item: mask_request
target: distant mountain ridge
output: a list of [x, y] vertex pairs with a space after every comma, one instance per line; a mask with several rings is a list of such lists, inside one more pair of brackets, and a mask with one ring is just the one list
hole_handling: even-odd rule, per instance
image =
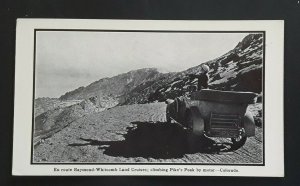
[[145, 68], [141, 69], [135, 70], [125, 73], [109, 78], [104, 78], [92, 83], [85, 87], [80, 87], [63, 95], [58, 99], [62, 100], [85, 99], [97, 96], [109, 96], [117, 99], [128, 92], [129, 92], [137, 86], [148, 81], [159, 78], [163, 73], [158, 72], [156, 68]]

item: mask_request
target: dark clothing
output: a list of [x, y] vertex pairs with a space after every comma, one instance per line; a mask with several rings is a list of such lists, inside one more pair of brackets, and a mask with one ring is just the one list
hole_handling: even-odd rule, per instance
[[198, 91], [202, 89], [203, 88], [208, 88], [208, 75], [206, 73], [202, 73], [198, 75], [191, 74], [190, 77], [194, 79], [195, 78], [199, 79], [198, 80], [198, 84], [197, 89]]

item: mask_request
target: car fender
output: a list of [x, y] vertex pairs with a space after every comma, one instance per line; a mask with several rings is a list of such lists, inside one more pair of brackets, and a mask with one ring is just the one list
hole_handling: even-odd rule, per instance
[[254, 119], [252, 115], [248, 110], [243, 118], [243, 125], [245, 132], [245, 136], [249, 137], [251, 136], [255, 136], [255, 124]]

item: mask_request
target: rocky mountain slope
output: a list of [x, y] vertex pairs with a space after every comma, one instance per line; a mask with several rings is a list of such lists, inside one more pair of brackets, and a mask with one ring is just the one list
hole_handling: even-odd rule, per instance
[[58, 101], [59, 105], [49, 110], [38, 115], [35, 112], [35, 126], [34, 137], [33, 141], [35, 145], [39, 143], [43, 139], [50, 137], [57, 132], [68, 126], [69, 124], [86, 115], [99, 112], [105, 110], [105, 108], [100, 107], [94, 102], [88, 99], [81, 101], [76, 100], [70, 101]]
[[36, 100], [35, 98], [34, 106], [35, 112], [35, 116], [37, 116], [43, 113], [49, 111], [47, 110], [51, 110], [55, 108], [56, 106], [60, 101], [58, 99], [54, 98], [37, 98]]
[[35, 117], [39, 116], [41, 114], [46, 112], [50, 110], [56, 109], [60, 109], [73, 105], [77, 103], [79, 103], [83, 100], [67, 100], [63, 101], [56, 98], [48, 98], [42, 97], [44, 98], [37, 98], [34, 103], [35, 113]]
[[[209, 76], [209, 89], [243, 91], [250, 91], [258, 93], [262, 93], [262, 77], [263, 55], [263, 34], [250, 34], [243, 39], [236, 47], [220, 57], [205, 63], [210, 67]], [[140, 85], [135, 88], [129, 93], [127, 94], [125, 104], [141, 103], [145, 103], [157, 101], [163, 101], [168, 98], [174, 99], [176, 97], [184, 95], [188, 92], [192, 91], [191, 87], [197, 84], [197, 80], [191, 80], [188, 75], [203, 71], [202, 70], [201, 64], [199, 65], [188, 69], [184, 71], [163, 76], [152, 82], [147, 82], [149, 86]]]

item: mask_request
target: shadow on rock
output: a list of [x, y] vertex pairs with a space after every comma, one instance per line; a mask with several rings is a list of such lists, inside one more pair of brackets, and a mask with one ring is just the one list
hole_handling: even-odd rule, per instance
[[79, 143], [69, 144], [69, 146], [85, 146], [90, 145], [95, 146], [99, 146], [99, 149], [105, 149], [104, 154], [115, 157], [120, 156], [128, 158], [131, 157], [156, 158], [163, 159], [178, 158], [182, 158], [185, 154], [198, 153], [206, 153], [213, 154], [218, 153], [222, 151], [231, 151], [226, 149], [229, 144], [221, 143], [223, 144], [217, 143], [213, 140], [209, 138], [203, 137], [199, 137], [194, 141], [197, 145], [192, 147], [190, 141], [186, 139], [188, 139], [187, 132], [180, 127], [162, 122], [131, 122], [135, 126], [127, 128], [128, 133], [124, 135], [125, 140], [121, 141], [98, 141], [98, 140], [79, 138], [88, 143]]

